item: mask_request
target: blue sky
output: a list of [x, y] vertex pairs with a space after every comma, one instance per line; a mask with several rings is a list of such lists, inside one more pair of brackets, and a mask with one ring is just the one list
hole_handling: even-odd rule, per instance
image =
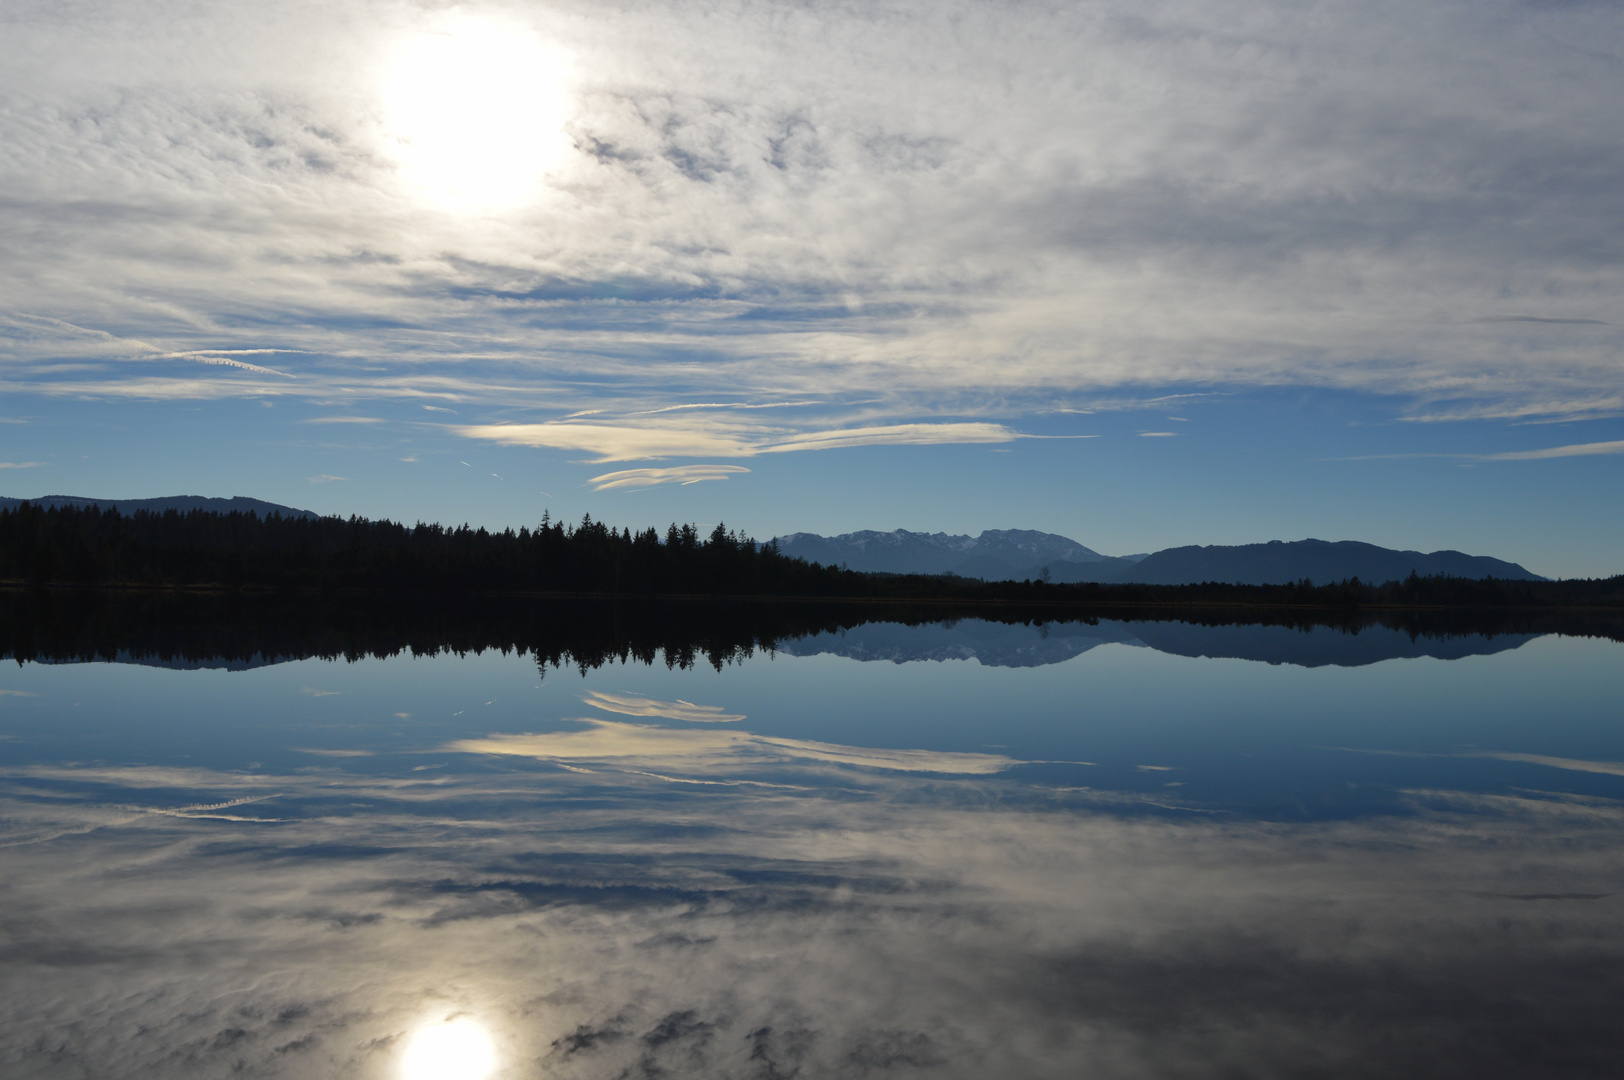
[[1551, 575], [1624, 571], [1624, 62], [1624, 11], [1581, 3], [924, 3], [168, 4], [130, 2], [6, 5], [0, 52], [0, 494], [249, 495], [322, 511], [503, 526], [587, 512], [620, 525], [726, 521], [761, 537], [794, 530], [1044, 528], [1114, 555], [1173, 545], [1319, 537], [1500, 555]]

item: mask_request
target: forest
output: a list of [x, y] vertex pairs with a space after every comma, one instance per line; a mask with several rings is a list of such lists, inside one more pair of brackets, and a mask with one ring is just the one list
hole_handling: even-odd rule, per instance
[[795, 559], [719, 523], [706, 535], [690, 524], [634, 532], [587, 518], [569, 525], [546, 516], [535, 527], [503, 530], [340, 517], [306, 518], [206, 511], [122, 514], [93, 507], [39, 507], [27, 503], [0, 511], [0, 584], [16, 587], [75, 587], [379, 594], [492, 594], [579, 597], [675, 598], [696, 597], [768, 600], [887, 601], [1083, 607], [1142, 606], [1243, 606], [1337, 609], [1624, 609], [1624, 576], [1593, 580], [1525, 581], [1414, 576], [1394, 582], [1300, 582], [1259, 586], [1225, 584], [1161, 585], [981, 581], [944, 575], [867, 574]]

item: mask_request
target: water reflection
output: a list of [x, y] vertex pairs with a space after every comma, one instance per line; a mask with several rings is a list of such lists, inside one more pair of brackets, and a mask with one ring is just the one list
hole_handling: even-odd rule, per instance
[[10, 777], [3, 972], [7, 1075], [388, 1077], [430, 999], [447, 1015], [479, 1015], [504, 1034], [506, 1076], [857, 1076], [1608, 1075], [1616, 1059], [1624, 866], [1618, 805], [1561, 797], [1482, 798], [1416, 791], [1410, 817], [1287, 828], [1219, 819], [1122, 816], [1089, 792], [1021, 793], [808, 763], [841, 771], [839, 787], [678, 787], [636, 774], [479, 770], [427, 780], [314, 774], [249, 777], [193, 771], [38, 769]]
[[[1624, 984], [1624, 674], [1616, 643], [1498, 628], [1475, 634], [1130, 621], [823, 625], [799, 644], [766, 615], [740, 627], [589, 624], [574, 637], [531, 612], [432, 627], [206, 622], [157, 631], [105, 614], [9, 633], [14, 653], [49, 646], [61, 660], [112, 644], [132, 656], [280, 658], [245, 670], [170, 670], [121, 664], [6, 666], [0, 712], [0, 1075], [31, 1078], [400, 1077], [617, 1078], [1027, 1077], [1612, 1076], [1624, 1042], [1615, 1019]], [[354, 664], [292, 659], [313, 641], [341, 656], [359, 641]], [[566, 656], [582, 677], [536, 678]]]
[[759, 735], [737, 730], [683, 730], [581, 717], [582, 730], [541, 733], [503, 734], [454, 742], [446, 749], [464, 753], [531, 757], [542, 761], [609, 762], [695, 774], [724, 774], [789, 761], [809, 761], [902, 771], [968, 775], [998, 773], [1018, 763], [1002, 755], [906, 749], [867, 748]]
[[489, 1033], [477, 1021], [465, 1016], [454, 1016], [425, 1024], [409, 1037], [401, 1055], [400, 1080], [485, 1080], [497, 1070], [497, 1056]]
[[48, 592], [0, 589], [0, 656], [42, 663], [100, 660], [177, 669], [248, 670], [307, 657], [346, 658], [499, 650], [532, 654], [542, 669], [576, 667], [582, 671], [627, 660], [686, 668], [702, 662], [717, 668], [749, 658], [760, 650], [899, 662], [973, 659], [987, 666], [1030, 667], [1067, 662], [1103, 644], [1130, 644], [1188, 657], [1236, 658], [1309, 667], [1365, 665], [1398, 658], [1456, 659], [1513, 650], [1546, 633], [1597, 636], [1624, 642], [1624, 614], [1602, 611], [1359, 612], [1330, 610], [1070, 609], [1007, 606], [957, 609], [949, 605], [829, 603], [753, 604], [392, 597], [354, 598]]
[[729, 723], [745, 720], [745, 715], [725, 713], [720, 706], [703, 706], [684, 701], [672, 702], [632, 695], [592, 691], [583, 699], [585, 703], [599, 709], [632, 716], [659, 717], [692, 722], [715, 723]]
[[1359, 626], [1236, 624], [1205, 625], [1178, 621], [1117, 620], [1059, 621], [1035, 625], [970, 619], [918, 626], [882, 621], [832, 632], [821, 632], [779, 643], [778, 648], [787, 654], [804, 656], [825, 653], [859, 660], [895, 662], [973, 660], [988, 666], [1031, 667], [1065, 662], [1103, 644], [1126, 644], [1189, 657], [1232, 658], [1308, 667], [1365, 665], [1393, 659], [1435, 658], [1455, 659], [1516, 649], [1539, 635], [1531, 633], [1459, 633], [1424, 636], [1374, 622]]

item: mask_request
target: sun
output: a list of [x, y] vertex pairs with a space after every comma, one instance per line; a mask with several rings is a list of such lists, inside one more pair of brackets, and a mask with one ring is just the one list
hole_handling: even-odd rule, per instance
[[427, 1024], [417, 1030], [404, 1047], [399, 1080], [485, 1080], [497, 1069], [496, 1053], [489, 1033], [477, 1021], [465, 1016], [460, 1016]]
[[449, 209], [484, 210], [511, 208], [533, 200], [545, 175], [559, 163], [571, 146], [562, 126], [568, 116], [564, 66], [560, 52], [525, 29], [474, 19], [460, 19], [438, 30], [415, 35], [400, 44], [386, 73], [384, 92], [386, 123], [404, 176], [419, 197]]

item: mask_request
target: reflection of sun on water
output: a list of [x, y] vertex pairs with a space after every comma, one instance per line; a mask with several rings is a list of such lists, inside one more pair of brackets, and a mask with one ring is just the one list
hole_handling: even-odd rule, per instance
[[428, 1024], [413, 1034], [404, 1048], [400, 1080], [484, 1080], [496, 1070], [496, 1055], [490, 1036], [481, 1024], [467, 1017], [457, 1017], [452, 1019]]
[[454, 209], [491, 209], [519, 205], [531, 197], [544, 174], [560, 161], [569, 144], [562, 130], [566, 107], [560, 55], [526, 31], [465, 19], [440, 32], [420, 34], [402, 45], [389, 72], [384, 94], [389, 124], [407, 175], [425, 198]]

